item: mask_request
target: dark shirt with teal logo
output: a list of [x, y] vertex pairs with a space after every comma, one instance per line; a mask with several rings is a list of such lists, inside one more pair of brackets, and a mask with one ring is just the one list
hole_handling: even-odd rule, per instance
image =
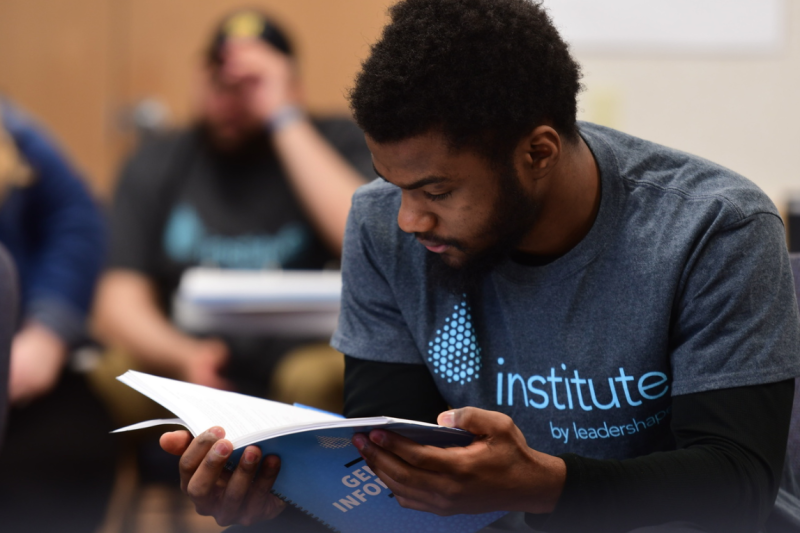
[[[214, 149], [200, 127], [146, 141], [125, 166], [117, 189], [112, 215], [112, 248], [109, 266], [141, 271], [156, 283], [161, 301], [166, 308], [183, 272], [190, 267], [199, 265], [235, 269], [321, 269], [334, 259], [313, 227], [265, 135], [254, 140], [236, 154], [223, 154]], [[361, 132], [351, 121], [343, 119], [327, 119], [313, 122], [318, 130], [346, 160], [365, 176], [373, 175], [370, 155]]]
[[[313, 226], [270, 144], [266, 132], [234, 154], [223, 154], [214, 149], [200, 127], [145, 141], [125, 166], [116, 193], [111, 219], [112, 239], [109, 267], [139, 271], [155, 284], [161, 306], [170, 315], [172, 298], [183, 273], [190, 267], [205, 266], [229, 269], [321, 269], [336, 261]], [[274, 363], [289, 350], [312, 339], [237, 334], [223, 336], [232, 354], [226, 372], [241, 392], [264, 396]], [[371, 157], [362, 133], [352, 121], [341, 119], [314, 120], [318, 132], [363, 176], [373, 175]]]

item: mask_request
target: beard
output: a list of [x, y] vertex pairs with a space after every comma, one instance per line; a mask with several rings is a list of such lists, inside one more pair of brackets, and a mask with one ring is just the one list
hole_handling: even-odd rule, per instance
[[478, 286], [488, 273], [504, 260], [517, 245], [537, 220], [540, 211], [538, 203], [527, 196], [513, 167], [508, 166], [498, 174], [500, 190], [488, 223], [479, 233], [496, 236], [495, 240], [488, 246], [480, 250], [471, 250], [458, 241], [438, 239], [434, 236], [419, 234], [419, 238], [453, 246], [464, 254], [464, 259], [456, 265], [449, 264], [438, 254], [428, 251], [427, 270], [428, 279], [434, 286], [439, 286], [456, 295], [466, 294]]
[[244, 128], [231, 138], [221, 134], [216, 127], [207, 120], [201, 119], [198, 124], [203, 139], [210, 152], [220, 158], [232, 161], [246, 160], [262, 155], [266, 152], [273, 152], [269, 134], [264, 127]]

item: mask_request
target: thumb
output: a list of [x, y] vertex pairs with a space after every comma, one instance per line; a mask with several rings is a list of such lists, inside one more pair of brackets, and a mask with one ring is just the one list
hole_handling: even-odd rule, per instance
[[179, 456], [184, 453], [193, 439], [193, 438], [189, 432], [184, 430], [164, 433], [160, 438], [159, 442], [162, 449], [170, 454]]
[[511, 418], [504, 414], [472, 407], [465, 407], [444, 412], [439, 415], [438, 422], [441, 426], [463, 429], [477, 435], [495, 435], [509, 431], [514, 424]]

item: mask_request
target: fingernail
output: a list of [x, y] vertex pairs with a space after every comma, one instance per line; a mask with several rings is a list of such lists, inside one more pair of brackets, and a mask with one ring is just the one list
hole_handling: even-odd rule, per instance
[[275, 472], [279, 468], [280, 464], [280, 459], [276, 456], [269, 456], [265, 462], [265, 466], [269, 473]]
[[251, 451], [246, 451], [243, 456], [243, 460], [245, 464], [251, 464], [255, 463], [256, 459], [257, 456], [255, 452]]
[[225, 432], [223, 428], [219, 427], [214, 427], [209, 430], [210, 434], [211, 433], [219, 439], [224, 437], [225, 436]]
[[360, 453], [368, 444], [366, 437], [362, 434], [356, 434], [353, 438], [353, 443]]
[[215, 444], [213, 449], [216, 454], [223, 457], [227, 457], [232, 451], [230, 446], [226, 441], [222, 441]]
[[383, 446], [387, 438], [387, 436], [385, 432], [378, 430], [373, 430], [369, 436], [371, 441], [381, 446]]
[[455, 427], [455, 420], [454, 422], [455, 415], [454, 411], [450, 410], [440, 414], [438, 420], [439, 425], [446, 427], [451, 427], [451, 428]]

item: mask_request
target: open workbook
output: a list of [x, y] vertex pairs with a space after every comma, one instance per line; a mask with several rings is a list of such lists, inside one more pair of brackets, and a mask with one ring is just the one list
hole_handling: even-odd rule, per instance
[[257, 445], [265, 455], [273, 454], [281, 457], [281, 470], [273, 488], [275, 494], [318, 520], [335, 531], [346, 533], [400, 533], [423, 531], [470, 533], [478, 530], [503, 516], [503, 512], [474, 515], [457, 515], [446, 517], [402, 508], [393, 497], [390, 490], [367, 466], [351, 442], [353, 434], [380, 428], [396, 432], [422, 444], [446, 447], [469, 445], [475, 437], [466, 431], [413, 421], [387, 417], [345, 419], [337, 415], [299, 406], [295, 406], [154, 376], [130, 370], [117, 379], [160, 404], [179, 418], [147, 421], [116, 430], [120, 432], [167, 424], [183, 425], [195, 436], [214, 426], [222, 426], [235, 449], [228, 467], [234, 467], [246, 446]]

